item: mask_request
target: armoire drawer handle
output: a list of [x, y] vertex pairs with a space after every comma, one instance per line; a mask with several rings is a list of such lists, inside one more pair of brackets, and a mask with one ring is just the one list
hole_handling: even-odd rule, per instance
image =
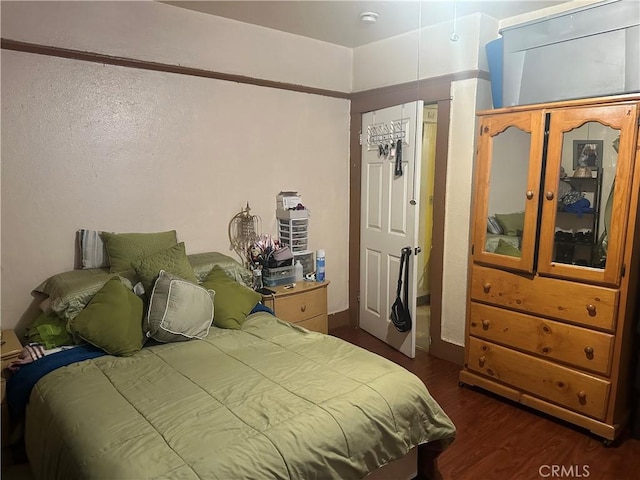
[[597, 311], [595, 306], [592, 304], [588, 304], [586, 307], [587, 310], [590, 316], [595, 316]]
[[577, 393], [577, 397], [579, 401], [579, 403], [583, 404], [586, 403], [586, 392], [582, 390]]
[[481, 356], [478, 358], [478, 362], [480, 367], [484, 367], [485, 362], [486, 360], [485, 356]]
[[487, 282], [483, 285], [483, 289], [485, 293], [489, 293], [489, 292], [491, 288], [491, 283]]
[[305, 306], [307, 305], [303, 305], [300, 307], [301, 311], [301, 312], [305, 312], [307, 307]]
[[526, 198], [529, 200], [533, 199], [534, 195], [534, 192], [532, 190], [528, 190], [526, 193]]
[[486, 330], [488, 329], [490, 325], [490, 321], [486, 319], [483, 319], [481, 323], [484, 330]]
[[554, 198], [554, 192], [550, 191], [547, 191], [545, 195], [545, 196], [547, 200], [553, 200]]
[[592, 359], [593, 357], [594, 351], [593, 347], [589, 346], [584, 347], [584, 351], [588, 359]]

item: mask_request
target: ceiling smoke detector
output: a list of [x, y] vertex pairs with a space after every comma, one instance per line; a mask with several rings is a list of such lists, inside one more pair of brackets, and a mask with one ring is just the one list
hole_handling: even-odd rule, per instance
[[362, 12], [360, 15], [360, 21], [365, 24], [372, 24], [376, 23], [378, 18], [379, 14], [375, 12]]

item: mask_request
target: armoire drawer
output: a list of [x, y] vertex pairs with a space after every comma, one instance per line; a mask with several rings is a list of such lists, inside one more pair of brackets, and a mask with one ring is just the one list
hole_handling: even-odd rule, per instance
[[470, 335], [545, 357], [605, 375], [610, 374], [614, 337], [608, 334], [504, 309], [487, 305], [471, 302], [469, 331]]
[[527, 313], [531, 313], [592, 327], [613, 331], [615, 327], [615, 320], [618, 302], [618, 291], [614, 289], [538, 276], [532, 278], [500, 270], [474, 265], [472, 273], [471, 298], [474, 300], [507, 307]]
[[472, 337], [469, 337], [469, 345], [468, 368], [518, 389], [525, 391], [573, 410], [600, 420], [604, 420], [610, 387], [610, 382], [541, 359]]

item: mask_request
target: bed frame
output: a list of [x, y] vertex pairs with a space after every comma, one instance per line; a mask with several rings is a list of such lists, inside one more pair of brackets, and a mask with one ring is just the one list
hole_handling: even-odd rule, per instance
[[368, 474], [364, 480], [387, 480], [391, 479], [402, 480], [442, 480], [442, 476], [437, 468], [436, 457], [441, 453], [437, 442], [430, 444], [423, 444], [411, 450], [403, 457], [387, 464]]

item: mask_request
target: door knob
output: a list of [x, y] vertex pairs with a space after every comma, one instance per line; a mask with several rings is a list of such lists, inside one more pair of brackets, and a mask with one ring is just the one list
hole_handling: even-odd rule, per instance
[[554, 198], [554, 192], [550, 191], [547, 191], [545, 195], [545, 196], [547, 200], [553, 200]]
[[532, 190], [528, 190], [526, 193], [526, 198], [529, 200], [533, 199], [534, 195], [534, 192]]

